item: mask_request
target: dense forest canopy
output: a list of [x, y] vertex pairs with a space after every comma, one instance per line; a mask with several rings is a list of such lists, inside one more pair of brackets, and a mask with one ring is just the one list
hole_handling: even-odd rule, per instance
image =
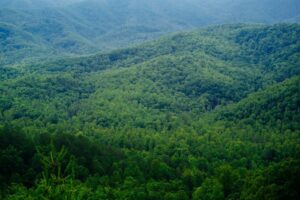
[[[110, 52], [75, 58], [63, 58], [59, 60], [0, 66], [0, 198], [5, 200], [28, 199], [80, 199], [161, 200], [221, 200], [300, 199], [300, 151], [300, 24], [253, 25], [236, 24], [213, 26], [196, 30], [171, 34], [143, 44]], [[39, 40], [24, 33], [30, 39]], [[24, 31], [14, 26], [19, 32]]]
[[300, 200], [300, 0], [0, 0], [0, 199], [9, 200], [217, 200]]

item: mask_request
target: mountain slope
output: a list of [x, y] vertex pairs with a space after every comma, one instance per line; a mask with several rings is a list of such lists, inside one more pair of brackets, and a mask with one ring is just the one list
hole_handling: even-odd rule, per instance
[[9, 106], [2, 109], [1, 121], [14, 121], [18, 124], [39, 121], [43, 124], [53, 122], [52, 126], [59, 127], [59, 123], [67, 123], [80, 120], [80, 124], [104, 128], [123, 127], [149, 128], [157, 130], [168, 129], [173, 129], [190, 123], [192, 119], [203, 113], [213, 110], [217, 107], [237, 102], [251, 93], [272, 84], [300, 74], [299, 59], [299, 44], [300, 29], [298, 25], [252, 26], [240, 25], [236, 26], [222, 26], [209, 28], [194, 32], [177, 34], [133, 48], [121, 50], [89, 57], [61, 60], [54, 62], [25, 66], [20, 69], [4, 67], [3, 71], [1, 88], [3, 95], [2, 102], [9, 102]]
[[[299, 88], [300, 80], [298, 76], [256, 92], [238, 102], [222, 108], [211, 114], [214, 118], [204, 116], [191, 127], [181, 127], [177, 130], [156, 132], [149, 129], [124, 129], [98, 130], [90, 122], [91, 130], [89, 138], [82, 136], [82, 132], [70, 135], [60, 132], [54, 134], [51, 125], [46, 129], [39, 127], [39, 134], [33, 134], [36, 130], [32, 127], [25, 129], [31, 134], [26, 134], [20, 130], [12, 128], [8, 126], [0, 127], [0, 160], [3, 165], [0, 171], [1, 188], [7, 189], [10, 193], [3, 193], [3, 199], [34, 198], [57, 198], [76, 195], [80, 192], [79, 199], [93, 198], [124, 199], [158, 199], [163, 200], [171, 198], [180, 199], [197, 199], [206, 195], [222, 199], [278, 199], [299, 199], [298, 191], [300, 150], [299, 145], [299, 106], [300, 96]], [[41, 164], [52, 159], [55, 165]], [[80, 121], [74, 121], [69, 128], [77, 126]], [[14, 175], [18, 175], [18, 181], [14, 180]], [[59, 176], [61, 168], [65, 172]], [[46, 192], [50, 187], [52, 192]], [[64, 128], [69, 125], [64, 124]]]
[[300, 92], [299, 88], [300, 84], [300, 80], [298, 76], [298, 78], [294, 78], [284, 82], [283, 84], [273, 86], [267, 90], [260, 92], [258, 92], [254, 95], [249, 95], [246, 99], [241, 101], [233, 106], [228, 106], [229, 109], [223, 111], [219, 113], [217, 119], [229, 121], [233, 122], [237, 121], [251, 123], [257, 122], [275, 129], [280, 129], [282, 125], [291, 125], [283, 128], [285, 129], [294, 130], [299, 130], [299, 113], [300, 109], [299, 104]]
[[1, 38], [0, 45], [0, 62], [3, 64], [7, 64], [8, 58], [12, 58], [19, 61], [21, 60], [26, 61], [31, 61], [31, 55], [39, 56], [55, 54], [53, 48], [52, 50], [40, 40], [33, 35], [25, 31], [21, 30], [17, 26], [1, 23], [0, 24], [0, 40]]
[[[218, 124], [217, 128], [219, 132], [222, 128], [224, 132], [230, 130], [231, 134], [235, 134], [235, 136], [244, 137], [245, 130], [251, 132], [257, 136], [259, 134], [258, 127], [263, 127], [264, 137], [268, 136], [266, 132], [274, 133], [274, 132], [282, 134], [300, 130], [299, 129], [299, 110], [300, 90], [299, 92], [300, 80], [298, 75], [281, 83], [268, 87], [267, 89], [252, 93], [237, 103], [233, 104], [217, 109], [213, 112], [200, 117], [199, 124], [195, 123], [201, 129], [202, 125], [208, 129], [213, 124]], [[245, 129], [244, 131], [239, 132], [240, 129]], [[204, 124], [203, 122], [207, 123], [209, 124]], [[235, 133], [232, 133], [233, 129]]]
[[0, 199], [98, 199], [163, 200], [176, 199], [181, 200], [216, 199], [225, 200], [240, 199], [244, 200], [269, 199], [299, 199], [299, 169], [300, 155], [299, 138], [300, 68], [299, 51], [300, 25], [283, 24], [270, 26], [260, 25], [239, 25], [216, 26], [185, 33], [174, 34], [134, 47], [86, 57], [63, 59], [55, 61], [0, 67]]

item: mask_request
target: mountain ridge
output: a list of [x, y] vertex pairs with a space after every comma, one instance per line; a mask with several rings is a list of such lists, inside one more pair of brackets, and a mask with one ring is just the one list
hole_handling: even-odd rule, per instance
[[[19, 70], [15, 68], [17, 75], [11, 79], [6, 79], [7, 86], [18, 84], [22, 85], [30, 80], [34, 83], [33, 88], [25, 85], [25, 89], [30, 91], [42, 98], [48, 99], [47, 91], [34, 91], [34, 84], [44, 90], [47, 85], [53, 89], [51, 96], [57, 94], [60, 99], [64, 92], [75, 92], [74, 99], [66, 105], [76, 100], [77, 95], [82, 95], [87, 97], [80, 105], [76, 113], [83, 114], [89, 110], [91, 116], [101, 116], [114, 124], [117, 120], [124, 126], [127, 117], [122, 118], [113, 106], [125, 106], [124, 103], [141, 113], [147, 111], [150, 118], [155, 116], [161, 120], [169, 120], [167, 116], [188, 113], [194, 115], [211, 110], [219, 106], [238, 101], [249, 93], [300, 74], [298, 54], [300, 29], [298, 25], [282, 25], [273, 26], [255, 25], [235, 25], [211, 27], [197, 31], [177, 34], [135, 47], [89, 57], [64, 60], [24, 66]], [[97, 114], [93, 113], [105, 109], [111, 109], [115, 110], [113, 115], [109, 117], [103, 112]], [[62, 88], [62, 93], [48, 84], [51, 83]], [[136, 120], [134, 115], [123, 114], [133, 119], [133, 127]], [[91, 107], [98, 105], [96, 99], [103, 104], [97, 109]], [[275, 43], [273, 39], [275, 34], [279, 42]], [[64, 118], [68, 119], [67, 115], [64, 110]], [[164, 110], [168, 110], [172, 113], [166, 114]], [[154, 94], [163, 94], [164, 98]], [[92, 120], [96, 120], [102, 117], [96, 117]], [[124, 93], [124, 97], [117, 94]], [[41, 107], [45, 106], [37, 102]], [[69, 112], [73, 112], [71, 106]], [[111, 100], [115, 97], [116, 102]], [[5, 68], [9, 71], [13, 69]]]
[[[8, 23], [15, 26], [38, 39], [44, 47], [49, 49], [49, 53], [38, 54], [38, 47], [31, 54], [27, 54], [27, 59], [15, 59], [8, 53], [4, 52], [2, 57], [5, 58], [1, 65], [8, 65], [17, 63], [19, 61], [24, 61], [28, 62], [32, 58], [36, 60], [42, 60], [51, 57], [57, 58], [60, 55], [69, 57], [126, 47], [133, 44], [137, 44], [160, 37], [165, 34], [176, 31], [189, 30], [213, 24], [236, 23], [242, 22], [251, 23], [274, 23], [283, 22], [292, 18], [296, 21], [300, 7], [298, 1], [292, 0], [282, 3], [282, 0], [271, 1], [267, 0], [257, 2], [247, 1], [246, 3], [239, 0], [228, 3], [217, 2], [208, 0], [204, 2], [196, 0], [188, 1], [184, 2], [176, 0], [176, 2], [166, 1], [141, 1], [129, 0], [125, 1], [115, 0], [113, 1], [81, 1], [60, 6], [49, 6], [47, 7], [38, 5], [34, 8], [24, 6], [20, 9], [13, 6], [4, 6], [10, 4], [3, 2], [0, 11], [0, 22]], [[34, 46], [36, 42], [30, 42], [29, 45]], [[26, 49], [20, 49], [21, 53], [26, 51]], [[18, 0], [16, 4], [20, 4], [21, 0]], [[57, 52], [52, 52], [54, 48]], [[264, 11], [268, 10], [267, 15]]]

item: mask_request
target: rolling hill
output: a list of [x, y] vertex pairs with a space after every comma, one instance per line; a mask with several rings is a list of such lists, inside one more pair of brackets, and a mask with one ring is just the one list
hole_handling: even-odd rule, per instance
[[192, 31], [172, 34], [132, 47], [94, 55], [74, 58], [68, 58], [20, 65], [0, 67], [0, 164], [0, 198], [7, 199], [130, 199], [181, 199], [221, 199], [299, 199], [299, 170], [300, 150], [299, 146], [300, 58], [300, 26], [296, 24], [254, 25], [237, 24], [214, 26]]
[[[222, 26], [204, 29], [199, 31], [176, 34], [136, 47], [93, 56], [74, 59], [64, 59], [57, 61], [25, 66], [20, 69], [7, 67], [1, 68], [7, 71], [2, 76], [5, 81], [2, 86], [4, 102], [10, 102], [10, 109], [2, 111], [4, 118], [14, 122], [14, 117], [19, 124], [23, 116], [29, 120], [49, 120], [43, 118], [44, 112], [56, 122], [68, 121], [76, 118], [82, 122], [93, 122], [95, 126], [114, 127], [129, 125], [136, 127], [151, 127], [160, 130], [166, 123], [161, 124], [161, 120], [173, 123], [172, 120], [182, 121], [181, 117], [187, 115], [196, 116], [205, 112], [210, 111], [219, 106], [237, 102], [251, 93], [272, 84], [299, 74], [299, 45], [300, 29], [298, 25], [253, 26], [241, 25], [234, 26]], [[15, 96], [29, 103], [22, 104], [22, 108], [17, 107], [19, 100], [14, 100]], [[33, 103], [41, 108], [37, 110], [33, 109]], [[61, 110], [51, 114], [49, 107], [54, 111]], [[22, 90], [11, 90], [17, 86]], [[143, 116], [140, 120], [136, 115]], [[149, 123], [144, 120], [148, 118]], [[12, 72], [8, 77], [8, 72]]]

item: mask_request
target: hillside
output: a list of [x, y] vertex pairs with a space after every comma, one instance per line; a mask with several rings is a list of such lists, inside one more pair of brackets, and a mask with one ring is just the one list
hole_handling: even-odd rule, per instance
[[[232, 1], [226, 0], [221, 1], [207, 0], [188, 0], [184, 1], [180, 0], [154, 0], [150, 1], [144, 0], [73, 0], [66, 1], [34, 0], [23, 0], [3, 1], [0, 2], [0, 24], [1, 30], [3, 29], [2, 24], [6, 24], [5, 32], [15, 32], [15, 29], [21, 30], [16, 34], [10, 34], [9, 39], [1, 40], [0, 49], [5, 49], [5, 51], [1, 51], [1, 60], [0, 65], [6, 65], [15, 64], [21, 61], [26, 62], [49, 59], [60, 57], [72, 57], [85, 54], [90, 54], [99, 51], [106, 51], [122, 47], [126, 47], [159, 37], [164, 34], [176, 31], [188, 30], [200, 27], [214, 24], [249, 23], [271, 23], [291, 21], [292, 22], [299, 22], [298, 17], [300, 10], [300, 3], [296, 0], [271, 0], [236, 0]], [[34, 39], [26, 41], [25, 47], [22, 40], [29, 35]], [[18, 48], [10, 48], [14, 45], [18, 45]], [[20, 55], [15, 57], [15, 54]]]
[[252, 26], [241, 26], [221, 26], [188, 33], [177, 34], [143, 45], [106, 54], [83, 58], [62, 60], [17, 68], [4, 67], [5, 72], [2, 76], [4, 81], [1, 86], [3, 102], [9, 102], [10, 106], [2, 111], [3, 120], [9, 119], [10, 122], [22, 123], [23, 119], [26, 119], [26, 123], [39, 121], [43, 124], [49, 124], [49, 117], [54, 124], [78, 120], [82, 123], [93, 123], [93, 126], [106, 128], [130, 126], [145, 128], [164, 129], [166, 124], [170, 123], [174, 125], [177, 121], [182, 122], [186, 115], [192, 117], [211, 110], [220, 105], [226, 105], [240, 100], [252, 92], [274, 83], [299, 74], [299, 45], [300, 30], [298, 25]]
[[[237, 24], [214, 26], [193, 31], [170, 34], [153, 41], [129, 48], [88, 56], [70, 58], [0, 67], [0, 199], [16, 200], [23, 199], [92, 199], [124, 199], [167, 200], [172, 199], [185, 200], [218, 200], [299, 199], [300, 150], [299, 146], [300, 94], [300, 26], [296, 24], [256, 25]], [[31, 49], [27, 42], [36, 39], [27, 34], [25, 38], [19, 37], [19, 41]], [[3, 28], [1, 38], [11, 34]], [[15, 28], [15, 35], [22, 31]]]
[[133, 47], [95, 55], [11, 66], [0, 67], [0, 164], [0, 198], [5, 200], [26, 199], [128, 199], [163, 200], [252, 199], [299, 199], [299, 178], [300, 149], [299, 145], [300, 95], [300, 26], [296, 24], [258, 25], [246, 25], [241, 24], [214, 26], [193, 31], [166, 35], [159, 39]]

